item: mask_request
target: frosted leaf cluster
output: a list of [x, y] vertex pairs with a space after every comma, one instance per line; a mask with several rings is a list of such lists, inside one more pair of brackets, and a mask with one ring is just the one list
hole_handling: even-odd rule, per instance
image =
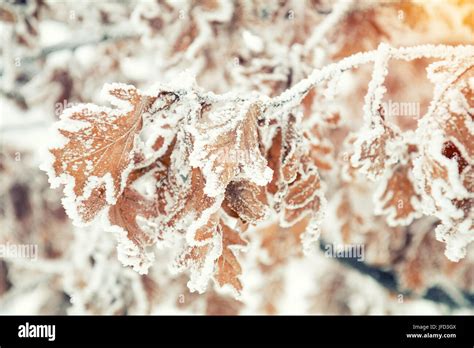
[[[162, 85], [147, 93], [138, 90], [133, 86], [117, 84], [107, 85], [104, 89], [114, 109], [84, 103], [65, 110], [57, 126], [61, 143], [50, 148], [52, 163], [44, 165], [52, 185], [65, 184], [65, 209], [76, 223], [87, 223], [99, 218], [106, 228], [116, 232], [119, 240], [119, 258], [140, 273], [146, 273], [153, 262], [151, 248], [156, 244], [184, 243], [183, 254], [178, 256], [176, 270], [190, 269], [190, 289], [203, 292], [210, 277], [238, 292], [243, 289], [238, 279], [242, 271], [236, 256], [245, 244], [242, 233], [249, 227], [277, 213], [281, 227], [290, 227], [304, 219], [307, 229], [301, 237], [307, 251], [319, 235], [319, 225], [324, 216], [325, 205], [324, 186], [318, 171], [317, 153], [311, 152], [312, 145], [325, 140], [315, 126], [308, 132], [301, 108], [309, 92], [346, 69], [368, 62], [375, 64], [365, 98], [363, 126], [355, 133], [350, 165], [368, 178], [379, 182], [375, 197], [375, 213], [386, 215], [389, 226], [407, 225], [423, 213], [440, 217], [442, 224], [437, 229], [437, 237], [447, 243], [447, 256], [458, 261], [464, 254], [466, 245], [472, 240], [472, 136], [472, 66], [474, 50], [471, 46], [394, 48], [382, 43], [377, 50], [349, 58], [312, 73], [308, 79], [297, 84], [281, 96], [270, 98], [260, 94], [220, 96], [205, 92], [193, 83]], [[429, 75], [434, 85], [435, 98], [415, 133], [403, 132], [384, 117], [382, 101], [386, 89], [384, 85], [390, 59], [410, 60], [418, 56], [429, 56], [444, 60], [429, 65]], [[137, 187], [144, 185], [152, 189], [146, 198]], [[153, 136], [144, 141], [147, 129]], [[168, 132], [166, 137], [158, 131], [162, 128]]]
[[[257, 1], [235, 0], [100, 2], [88, 3], [27, 0], [0, 3], [0, 98], [2, 117], [0, 124], [0, 244], [35, 244], [39, 249], [36, 263], [16, 258], [0, 258], [0, 307], [4, 313], [185, 314], [325, 313], [342, 314], [444, 313], [472, 308], [474, 291], [473, 194], [473, 3], [469, 1], [422, 2], [418, 1]], [[344, 257], [346, 251], [362, 251], [361, 260]]]

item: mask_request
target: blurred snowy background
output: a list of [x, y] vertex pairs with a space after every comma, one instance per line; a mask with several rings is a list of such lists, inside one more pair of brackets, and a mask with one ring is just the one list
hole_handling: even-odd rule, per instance
[[[412, 314], [474, 313], [474, 251], [471, 247], [466, 258], [458, 263], [449, 262], [444, 255], [444, 246], [434, 238], [432, 218], [422, 218], [405, 227], [389, 227], [382, 218], [370, 216], [372, 184], [363, 181], [355, 188], [328, 187], [333, 218], [347, 222], [345, 230], [328, 220], [321, 233], [327, 243], [347, 242], [365, 245], [364, 261], [326, 257], [324, 250], [308, 257], [301, 254], [298, 225], [284, 230], [273, 224], [249, 232], [253, 241], [242, 258], [244, 291], [240, 300], [211, 288], [204, 294], [189, 293], [186, 275], [172, 275], [168, 268], [170, 251], [157, 250], [155, 264], [147, 275], [141, 276], [117, 261], [115, 236], [99, 229], [73, 227], [60, 204], [60, 190], [50, 190], [45, 173], [37, 169], [43, 157], [51, 125], [67, 106], [80, 102], [103, 103], [99, 93], [105, 82], [122, 82], [145, 88], [154, 83], [171, 81], [185, 70], [195, 75], [200, 87], [218, 93], [255, 90], [271, 96], [277, 95], [307, 76], [312, 70], [357, 52], [376, 48], [381, 41], [397, 46], [428, 43], [474, 44], [474, 5], [470, 0], [434, 1], [372, 1], [278, 0], [128, 1], [3, 1], [0, 5], [0, 243], [5, 246], [37, 245], [35, 258], [6, 255], [0, 259], [0, 314], [54, 314], [77, 313], [109, 314]], [[360, 124], [363, 99], [371, 70], [362, 68], [345, 76], [340, 112], [343, 123], [330, 133], [332, 157], [339, 156], [341, 136]], [[425, 111], [433, 92], [423, 70], [429, 62], [419, 60], [409, 63], [394, 63], [388, 80], [390, 97], [395, 100], [417, 100]], [[412, 129], [417, 119], [401, 118], [394, 120], [402, 129]], [[324, 172], [324, 159], [321, 164], [321, 175], [330, 178], [335, 171]], [[344, 200], [353, 204], [340, 204]]]

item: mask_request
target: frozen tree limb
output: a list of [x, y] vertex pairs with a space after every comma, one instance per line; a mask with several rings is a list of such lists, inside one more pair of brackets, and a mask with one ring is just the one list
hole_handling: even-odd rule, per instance
[[423, 45], [411, 47], [404, 47], [398, 48], [392, 47], [387, 44], [381, 44], [376, 50], [360, 53], [347, 57], [336, 63], [330, 64], [321, 69], [316, 69], [305, 79], [299, 82], [289, 89], [271, 100], [271, 105], [279, 110], [280, 114], [284, 114], [301, 103], [301, 101], [304, 97], [311, 89], [325, 81], [332, 79], [336, 74], [356, 68], [361, 65], [377, 61], [379, 53], [386, 51], [387, 58], [408, 61], [421, 58], [430, 58], [443, 59], [452, 58], [456, 56], [474, 56], [474, 46], [470, 45], [449, 46], [441, 45]]

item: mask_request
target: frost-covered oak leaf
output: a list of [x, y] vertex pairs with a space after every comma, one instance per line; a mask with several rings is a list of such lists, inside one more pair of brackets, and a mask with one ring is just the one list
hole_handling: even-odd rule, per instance
[[243, 290], [242, 284], [239, 278], [242, 273], [242, 268], [235, 254], [236, 249], [244, 247], [247, 243], [241, 236], [239, 232], [232, 229], [225, 224], [221, 223], [222, 247], [222, 253], [217, 262], [217, 268], [215, 278], [218, 284], [222, 287], [227, 285], [239, 293]]
[[258, 102], [248, 103], [232, 104], [227, 103], [204, 106], [197, 123], [188, 128], [194, 137], [194, 148], [190, 158], [191, 166], [201, 168], [206, 180], [205, 193], [211, 197], [224, 193], [226, 187], [236, 177], [248, 180], [262, 187], [272, 180], [272, 170], [267, 166], [267, 162], [260, 149], [260, 142], [258, 128], [258, 120], [263, 108]]
[[282, 211], [280, 219], [280, 225], [284, 227], [292, 226], [308, 216], [308, 221], [305, 232], [301, 236], [302, 245], [304, 253], [314, 252], [320, 233], [320, 225], [325, 213], [327, 203], [322, 189], [320, 177], [314, 164], [310, 163], [303, 163], [302, 167], [295, 181], [289, 185], [288, 190], [284, 198], [282, 206]]
[[328, 139], [323, 136], [323, 131], [321, 125], [314, 125], [311, 130], [308, 136], [311, 140], [311, 156], [314, 160], [318, 170], [323, 171], [330, 171], [334, 166], [334, 148], [332, 144]]
[[363, 109], [364, 123], [363, 127], [356, 133], [356, 138], [354, 142], [354, 152], [350, 158], [352, 166], [357, 168], [371, 180], [375, 180], [381, 177], [389, 165], [397, 162], [399, 153], [396, 148], [400, 140], [399, 131], [396, 126], [389, 123], [385, 117], [385, 109], [382, 104], [382, 100], [387, 88], [384, 85], [385, 79], [388, 73], [389, 48], [386, 44], [381, 43], [378, 49], [379, 53], [374, 62], [371, 81], [369, 83]]
[[265, 219], [269, 213], [269, 205], [268, 207], [264, 186], [259, 186], [247, 180], [243, 180], [239, 181], [233, 181], [228, 184], [225, 193], [225, 203], [244, 221], [254, 223]]
[[270, 167], [273, 172], [273, 176], [271, 182], [267, 186], [268, 192], [274, 195], [278, 192], [281, 180], [280, 169], [281, 154], [282, 148], [282, 136], [281, 131], [282, 130], [278, 129], [273, 139], [272, 138], [272, 143], [267, 153], [268, 166]]
[[305, 217], [305, 216], [318, 213], [321, 207], [323, 198], [321, 188], [321, 183], [319, 175], [315, 167], [309, 165], [305, 165], [294, 182], [290, 184], [286, 193], [283, 199], [282, 209], [281, 226], [286, 227], [291, 226]]
[[[474, 69], [472, 57], [459, 66], [460, 71], [457, 75], [452, 72], [454, 66], [448, 62], [443, 62], [430, 66], [429, 77], [435, 85], [435, 97], [429, 111], [420, 122], [417, 133], [422, 144], [419, 157], [415, 161], [414, 169], [418, 184], [423, 194], [425, 213], [434, 215], [440, 219], [442, 223], [436, 229], [437, 239], [446, 242], [446, 254], [451, 260], [456, 261], [465, 256], [467, 245], [474, 240], [474, 91]], [[453, 75], [455, 81], [449, 81]], [[445, 81], [450, 82], [447, 86]]]
[[[137, 221], [137, 217], [141, 217], [145, 219], [153, 217], [157, 215], [157, 208], [155, 202], [148, 200], [131, 187], [126, 187], [117, 200], [116, 204], [110, 207], [108, 214], [109, 220], [112, 226], [111, 230], [116, 231], [123, 235], [127, 239], [119, 238], [119, 257], [124, 264], [133, 266], [136, 271], [143, 273], [148, 269], [154, 259], [154, 255], [145, 249], [155, 243], [154, 238], [142, 230]], [[122, 230], [117, 231], [117, 227]]]
[[197, 291], [201, 293], [205, 291], [210, 279], [214, 278], [220, 287], [227, 286], [234, 290], [236, 294], [240, 293], [242, 289], [242, 285], [239, 278], [242, 272], [241, 266], [235, 255], [235, 249], [245, 246], [247, 242], [241, 237], [239, 232], [233, 230], [229, 227], [220, 219], [217, 213], [211, 216], [206, 224], [198, 229], [194, 235], [195, 238], [193, 246], [186, 246], [179, 255], [173, 268], [178, 271], [189, 270], [190, 274], [190, 280], [187, 284], [191, 291]]
[[411, 162], [411, 163], [395, 165], [393, 169], [387, 172], [383, 179], [380, 182], [374, 197], [375, 203], [375, 214], [382, 215], [386, 215], [389, 226], [395, 226], [399, 225], [408, 226], [415, 218], [419, 218], [422, 215], [420, 210], [421, 198], [417, 191], [414, 178], [413, 178]]
[[354, 143], [354, 152], [350, 159], [352, 166], [358, 169], [370, 179], [375, 180], [382, 176], [389, 165], [395, 163], [397, 159], [395, 151], [395, 145], [398, 139], [396, 130], [383, 122], [363, 127], [363, 128], [357, 132], [357, 137]]
[[[278, 129], [272, 141], [272, 145], [268, 151], [267, 155], [269, 166], [273, 171], [273, 179], [267, 187], [268, 191], [273, 194], [284, 191], [288, 185], [296, 179], [303, 155], [307, 152], [302, 143], [303, 134], [298, 131], [296, 119], [295, 115], [289, 114], [283, 127]], [[280, 193], [276, 198], [278, 206], [281, 198]]]
[[68, 213], [76, 223], [92, 221], [105, 206], [114, 204], [126, 185], [127, 177], [133, 168], [133, 159], [138, 135], [142, 127], [142, 115], [155, 99], [141, 94], [132, 86], [113, 84], [105, 88], [109, 101], [118, 108], [101, 107], [91, 104], [81, 104], [65, 110], [57, 126], [59, 132], [64, 140], [62, 144], [49, 150], [53, 157], [51, 167], [45, 166], [48, 171], [52, 186], [65, 185], [65, 197], [63, 202]]
[[267, 154], [269, 165], [274, 173], [272, 181], [267, 186], [267, 191], [274, 195], [273, 207], [279, 214], [280, 227], [289, 227], [306, 218], [306, 231], [302, 235], [303, 248], [308, 251], [312, 244], [319, 236], [319, 225], [323, 216], [326, 202], [321, 185], [320, 177], [315, 164], [315, 159], [310, 157], [310, 149], [303, 133], [299, 131], [296, 116], [289, 114], [283, 128], [277, 130]]
[[199, 168], [192, 168], [188, 177], [189, 184], [186, 188], [182, 187], [180, 192], [178, 192], [176, 200], [169, 217], [166, 226], [173, 229], [186, 231], [188, 238], [188, 242], [195, 239], [194, 234], [199, 227], [206, 225], [211, 215], [219, 208], [222, 198], [216, 197], [210, 197], [204, 192], [205, 186], [205, 179]]
[[289, 114], [287, 120], [282, 129], [282, 140], [280, 158], [280, 171], [281, 179], [288, 183], [295, 180], [299, 166], [301, 157], [304, 153], [302, 146], [302, 134], [299, 130], [297, 124], [297, 119], [293, 114]]
[[194, 235], [196, 243], [192, 246], [186, 245], [177, 258], [174, 265], [174, 270], [181, 272], [188, 269], [190, 273], [190, 279], [187, 285], [191, 291], [197, 291], [202, 294], [207, 288], [208, 283], [215, 271], [215, 265], [216, 261], [222, 252], [222, 237], [218, 230], [219, 219], [217, 218], [217, 214], [214, 214], [205, 225], [199, 228]]

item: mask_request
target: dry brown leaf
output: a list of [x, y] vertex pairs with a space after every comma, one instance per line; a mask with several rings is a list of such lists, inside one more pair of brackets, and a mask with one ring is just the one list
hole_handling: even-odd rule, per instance
[[240, 264], [235, 255], [235, 248], [245, 246], [247, 242], [241, 238], [240, 232], [235, 231], [229, 228], [223, 221], [219, 219], [217, 214], [213, 214], [205, 225], [198, 229], [195, 234], [194, 245], [189, 245], [185, 247], [176, 260], [175, 267], [179, 272], [186, 269], [190, 271], [190, 280], [187, 284], [191, 291], [197, 291], [201, 293], [205, 291], [210, 278], [214, 277], [218, 285], [222, 287], [228, 285], [238, 294], [242, 289], [242, 285], [239, 278], [242, 272]]
[[68, 213], [78, 221], [90, 222], [107, 204], [113, 204], [124, 189], [128, 174], [133, 166], [133, 157], [136, 138], [142, 127], [142, 115], [153, 102], [153, 98], [143, 96], [133, 87], [120, 85], [110, 88], [109, 94], [114, 97], [111, 101], [124, 107], [124, 110], [118, 109], [103, 108], [90, 104], [81, 105], [69, 109], [62, 115], [62, 122], [58, 129], [60, 134], [67, 139], [67, 143], [50, 151], [54, 157], [53, 169], [54, 173], [50, 174], [50, 180], [69, 185], [65, 190], [67, 201], [71, 203], [66, 206]]
[[421, 202], [421, 197], [418, 193], [411, 173], [412, 169], [411, 163], [396, 165], [389, 173], [388, 177], [380, 183], [375, 196], [375, 214], [383, 214], [387, 216], [387, 221], [390, 226], [403, 225], [408, 225], [416, 218], [421, 217], [421, 212], [420, 208]]
[[221, 224], [222, 242], [222, 254], [217, 261], [217, 268], [215, 276], [217, 283], [221, 286], [229, 285], [238, 292], [242, 291], [243, 287], [239, 278], [242, 273], [242, 268], [233, 250], [237, 246], [244, 246], [248, 243], [241, 237], [240, 233], [233, 230], [225, 224]]
[[295, 116], [290, 114], [287, 123], [282, 131], [282, 148], [280, 161], [281, 165], [280, 170], [282, 180], [288, 183], [293, 182], [296, 178], [297, 172], [303, 152], [301, 145], [302, 134], [297, 131], [297, 121]]
[[205, 225], [198, 229], [195, 234], [195, 243], [198, 245], [186, 246], [179, 255], [175, 263], [175, 267], [178, 271], [182, 271], [186, 269], [190, 270], [190, 278], [188, 285], [191, 291], [197, 290], [200, 294], [207, 289], [207, 283], [214, 273], [215, 269], [215, 263], [220, 254], [222, 240], [218, 230], [219, 221], [215, 213]]
[[[178, 196], [167, 223], [168, 227], [180, 229], [187, 228], [189, 233], [192, 234], [191, 228], [193, 231], [207, 223], [206, 218], [206, 214], [203, 214], [208, 210], [213, 210], [213, 208], [216, 203], [216, 198], [210, 197], [204, 193], [205, 181], [203, 176], [199, 168], [192, 168], [191, 173], [190, 184], [187, 190], [178, 192]], [[188, 221], [192, 221], [192, 228], [189, 224]]]
[[352, 166], [358, 169], [370, 179], [373, 180], [379, 179], [385, 172], [388, 166], [395, 162], [393, 152], [389, 149], [390, 145], [397, 141], [397, 133], [383, 121], [376, 126], [369, 129], [362, 128], [357, 134], [357, 138], [354, 144], [354, 153], [351, 157], [351, 162]]
[[258, 186], [251, 182], [246, 180], [234, 181], [230, 182], [226, 189], [224, 204], [227, 204], [242, 220], [253, 223], [263, 220], [266, 218], [269, 212], [265, 194], [265, 187], [261, 186]]
[[109, 219], [112, 225], [116, 225], [124, 229], [127, 233], [128, 239], [141, 248], [144, 248], [153, 243], [153, 238], [142, 231], [136, 220], [138, 216], [149, 218], [157, 215], [155, 203], [148, 200], [132, 188], [126, 187], [114, 206], [111, 207], [109, 211]]
[[[426, 213], [434, 215], [440, 218], [443, 222], [436, 229], [438, 239], [446, 242], [446, 255], [452, 260], [457, 261], [465, 255], [467, 245], [474, 240], [474, 135], [472, 125], [474, 118], [472, 111], [474, 107], [474, 93], [472, 89], [474, 77], [474, 67], [471, 60], [467, 59], [459, 65], [465, 67], [453, 83], [444, 88], [433, 103], [433, 108], [422, 120], [417, 131], [422, 144], [420, 151], [420, 156], [415, 162], [415, 174], [422, 191]], [[447, 61], [434, 67], [429, 66], [431, 70], [431, 77], [434, 81], [447, 79], [446, 74], [451, 75], [453, 67]]]
[[280, 162], [282, 146], [282, 136], [281, 131], [282, 130], [278, 129], [273, 139], [272, 140], [272, 144], [267, 153], [268, 166], [272, 169], [273, 173], [272, 180], [267, 186], [268, 192], [274, 195], [278, 192], [281, 178], [280, 171]]
[[242, 106], [243, 110], [235, 106], [220, 106], [216, 105], [203, 108], [203, 112], [200, 121], [192, 130], [194, 137], [194, 149], [191, 155], [191, 164], [201, 169], [206, 179], [205, 193], [212, 197], [216, 196], [224, 192], [228, 184], [239, 174], [243, 178], [261, 186], [266, 185], [271, 179], [272, 172], [267, 166], [267, 162], [260, 149], [260, 142], [258, 130], [258, 119], [261, 113], [261, 107], [257, 102], [248, 106]]
[[321, 185], [320, 178], [315, 167], [313, 166], [307, 166], [302, 173], [299, 173], [295, 181], [288, 186], [288, 190], [283, 200], [283, 214], [281, 224], [284, 228], [292, 225], [309, 215], [317, 213], [321, 207]]

